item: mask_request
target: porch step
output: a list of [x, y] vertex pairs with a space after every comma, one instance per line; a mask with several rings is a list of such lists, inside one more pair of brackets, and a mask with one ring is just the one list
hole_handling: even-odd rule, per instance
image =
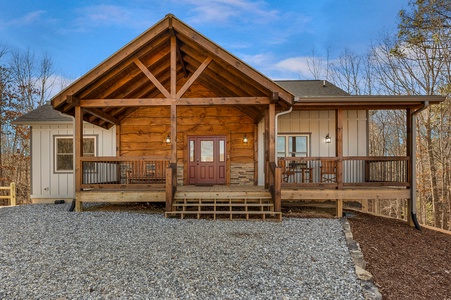
[[272, 198], [268, 192], [249, 193], [251, 192], [243, 193], [217, 192], [213, 193], [198, 193], [182, 192], [176, 194], [173, 203], [173, 210], [165, 213], [165, 217], [174, 216], [180, 216], [181, 220], [186, 217], [207, 218], [212, 217], [215, 221], [216, 219], [243, 220], [254, 220], [257, 218], [263, 220], [274, 220], [281, 221], [282, 215], [280, 212], [274, 212], [274, 206]]

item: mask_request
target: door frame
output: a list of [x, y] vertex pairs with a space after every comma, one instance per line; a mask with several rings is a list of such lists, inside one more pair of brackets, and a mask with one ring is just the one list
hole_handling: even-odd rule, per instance
[[210, 132], [194, 132], [191, 134], [184, 133], [183, 162], [183, 185], [189, 185], [189, 169], [188, 171], [189, 165], [189, 138], [192, 137], [225, 137], [226, 141], [225, 142], [226, 150], [225, 148], [226, 153], [225, 157], [226, 161], [225, 166], [226, 164], [226, 180], [225, 185], [230, 185], [230, 168], [231, 164], [230, 159], [231, 158], [230, 151], [230, 133], [219, 132], [215, 132], [215, 135]]

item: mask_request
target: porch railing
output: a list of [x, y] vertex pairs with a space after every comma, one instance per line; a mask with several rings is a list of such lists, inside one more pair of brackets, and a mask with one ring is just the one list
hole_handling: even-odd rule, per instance
[[282, 185], [287, 187], [292, 186], [318, 186], [335, 188], [340, 185], [345, 186], [410, 186], [409, 165], [410, 157], [394, 157], [354, 156], [352, 157], [345, 157], [341, 160], [335, 157], [287, 157], [279, 158], [279, 166], [282, 166]]
[[146, 157], [81, 157], [81, 188], [85, 189], [88, 188], [138, 188], [153, 186], [160, 186], [164, 188], [166, 181], [166, 172], [169, 165], [169, 160], [159, 157], [144, 156]]

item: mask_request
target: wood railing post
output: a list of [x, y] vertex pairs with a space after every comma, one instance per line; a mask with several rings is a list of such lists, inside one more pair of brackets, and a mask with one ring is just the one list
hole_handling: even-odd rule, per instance
[[176, 178], [176, 171], [177, 173], [176, 164], [174, 163], [170, 163], [166, 170], [166, 181], [165, 185], [166, 193], [166, 204], [165, 208], [166, 212], [171, 212], [173, 209], [173, 201], [176, 190], [177, 179]]
[[17, 202], [16, 204], [16, 187], [15, 182], [11, 182], [10, 187], [10, 205], [12, 206], [16, 206]]
[[336, 136], [336, 143], [335, 145], [336, 149], [337, 167], [336, 172], [337, 170], [336, 178], [338, 190], [343, 188], [343, 110], [341, 109], [337, 109], [335, 114]]
[[274, 208], [275, 212], [281, 212], [281, 191], [282, 175], [282, 171], [280, 167], [275, 167], [274, 178]]

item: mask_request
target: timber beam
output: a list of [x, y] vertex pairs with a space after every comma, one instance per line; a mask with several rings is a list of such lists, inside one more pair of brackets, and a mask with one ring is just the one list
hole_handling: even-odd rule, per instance
[[168, 98], [144, 98], [122, 99], [88, 99], [80, 100], [80, 106], [84, 108], [101, 107], [115, 107], [160, 106], [171, 105], [175, 99], [175, 105], [192, 105], [199, 106], [222, 105], [267, 105], [271, 102], [268, 97], [212, 97], [208, 98], [180, 98], [176, 99]]
[[170, 98], [172, 96], [160, 82], [147, 68], [139, 59], [134, 59], [134, 62], [138, 67], [158, 89], [166, 98]]
[[95, 108], [84, 109], [85, 112], [90, 114], [97, 118], [99, 118], [110, 123], [115, 124], [113, 125], [117, 125], [121, 122], [118, 119], [106, 113], [99, 109]]
[[80, 102], [80, 99], [72, 95], [67, 95], [66, 100], [67, 103], [74, 106], [79, 106]]

